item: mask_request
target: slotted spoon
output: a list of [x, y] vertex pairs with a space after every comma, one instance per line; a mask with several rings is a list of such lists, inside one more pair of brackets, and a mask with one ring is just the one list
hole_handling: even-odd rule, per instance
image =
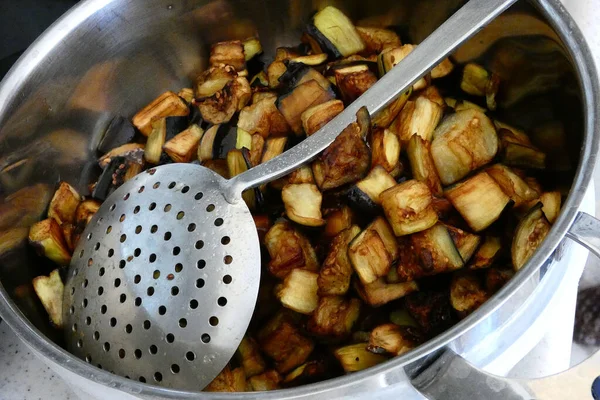
[[128, 378], [179, 389], [200, 390], [213, 380], [226, 365], [236, 350], [249, 324], [255, 305], [259, 288], [261, 259], [258, 237], [251, 214], [241, 197], [242, 192], [283, 176], [312, 159], [329, 146], [342, 130], [356, 120], [356, 111], [365, 106], [372, 115], [380, 111], [468, 38], [512, 4], [516, 0], [471, 0], [422, 43], [404, 60], [324, 128], [280, 156], [227, 181], [207, 168], [191, 164], [172, 164], [151, 169], [126, 182], [105, 201], [87, 227], [74, 253], [65, 287], [64, 304], [67, 349], [88, 362]]

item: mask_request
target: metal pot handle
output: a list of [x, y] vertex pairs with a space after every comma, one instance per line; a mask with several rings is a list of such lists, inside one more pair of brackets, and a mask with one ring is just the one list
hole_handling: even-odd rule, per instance
[[[438, 358], [425, 370], [411, 380], [412, 385], [429, 399], [457, 400], [462, 399], [509, 400], [539, 399], [548, 400], [580, 399], [591, 399], [600, 400], [600, 350], [580, 364], [564, 372], [544, 378], [530, 380], [505, 378], [490, 374], [480, 370], [450, 349], [446, 349], [442, 355]], [[586, 213], [580, 211], [566, 235], [583, 246], [600, 258], [600, 221]]]

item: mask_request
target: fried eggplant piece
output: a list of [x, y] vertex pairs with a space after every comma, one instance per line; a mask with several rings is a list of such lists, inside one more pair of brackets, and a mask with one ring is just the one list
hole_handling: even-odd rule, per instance
[[348, 17], [340, 10], [332, 6], [328, 6], [316, 13], [307, 27], [307, 32], [318, 44], [321, 49], [335, 58], [347, 57], [354, 54], [360, 53], [365, 50], [365, 46], [358, 31]]
[[265, 139], [271, 136], [282, 136], [287, 134], [291, 130], [286, 120], [277, 108], [275, 104], [277, 97], [270, 96], [241, 109], [238, 120], [238, 127], [243, 129], [251, 134], [259, 134]]
[[321, 211], [322, 195], [315, 184], [309, 183], [302, 183], [300, 184], [289, 184], [285, 186], [282, 191], [282, 199], [286, 210], [286, 214], [290, 220], [305, 226], [317, 227], [325, 224], [325, 220], [322, 217]]
[[243, 109], [250, 100], [252, 95], [250, 85], [245, 77], [237, 77], [227, 83], [223, 88], [209, 97], [202, 98], [196, 101], [200, 112], [204, 121], [216, 125], [226, 123], [230, 121], [235, 113]]
[[452, 204], [465, 220], [471, 229], [476, 232], [480, 232], [488, 227], [499, 218], [505, 209], [512, 206], [512, 201], [503, 191], [499, 185], [485, 172], [482, 172], [446, 190], [444, 195]]
[[283, 153], [285, 149], [288, 139], [287, 137], [275, 137], [267, 139], [264, 152], [262, 156], [262, 164], [270, 160]]
[[137, 113], [132, 120], [133, 125], [143, 134], [148, 137], [152, 130], [152, 122], [159, 119], [171, 116], [189, 116], [189, 109], [187, 104], [175, 92], [167, 91], [161, 95]]
[[466, 264], [471, 259], [476, 251], [480, 246], [481, 241], [481, 237], [479, 236], [455, 227], [445, 224], [446, 227], [461, 257]]
[[[381, 77], [388, 72], [410, 54], [417, 46], [410, 44], [406, 44], [396, 47], [390, 47], [383, 50], [378, 57], [378, 65], [380, 77]], [[421, 90], [427, 87], [429, 82], [424, 78], [420, 78], [413, 86], [413, 90]]]
[[256, 392], [274, 390], [278, 389], [282, 379], [281, 375], [275, 370], [269, 370], [261, 374], [251, 377], [248, 382], [253, 391], [258, 391]]
[[314, 311], [318, 304], [319, 298], [317, 293], [318, 289], [317, 279], [319, 275], [315, 272], [310, 271], [303, 269], [293, 269], [287, 275], [282, 283], [276, 289], [276, 295], [284, 307], [288, 308], [301, 314], [310, 314]]
[[366, 177], [358, 182], [349, 190], [348, 194], [349, 202], [359, 210], [374, 214], [381, 210], [381, 202], [380, 195], [388, 189], [396, 185], [396, 181], [383, 167], [378, 165], [370, 171]]
[[410, 164], [412, 173], [414, 178], [415, 179], [426, 184], [434, 195], [440, 196], [442, 193], [442, 185], [431, 155], [431, 144], [429, 142], [418, 135], [413, 135], [408, 143], [407, 154]]
[[517, 227], [513, 238], [511, 250], [513, 268], [517, 271], [523, 267], [548, 234], [551, 227], [542, 210], [543, 205], [540, 203], [534, 206], [520, 222]]
[[319, 266], [315, 251], [307, 238], [285, 221], [281, 221], [274, 224], [265, 237], [265, 244], [271, 257], [271, 260], [268, 265], [270, 272], [275, 276], [282, 279], [293, 269], [300, 268], [310, 271], [318, 271]]
[[363, 64], [359, 64], [335, 69], [334, 74], [336, 81], [336, 85], [341, 95], [342, 99], [347, 105], [351, 103], [359, 97], [377, 82], [377, 78], [367, 65]]
[[502, 244], [500, 238], [493, 236], [487, 236], [470, 261], [469, 269], [482, 269], [489, 268], [497, 258], [502, 248]]
[[501, 164], [496, 164], [485, 169], [486, 172], [501, 188], [506, 195], [510, 197], [513, 202], [515, 207], [520, 207], [525, 203], [535, 199], [540, 195], [537, 192], [529, 187], [526, 182], [522, 179], [508, 167]]
[[417, 135], [421, 137], [425, 140], [431, 141], [435, 130], [442, 118], [445, 104], [439, 93], [435, 87], [430, 87], [418, 94], [414, 100], [409, 100], [404, 106], [396, 119], [392, 125], [391, 130], [395, 132], [403, 145], [406, 146], [413, 135]]
[[161, 119], [157, 120], [152, 123], [152, 132], [148, 135], [148, 139], [144, 151], [144, 159], [148, 162], [155, 165], [160, 163], [166, 138], [166, 118]]
[[48, 212], [48, 217], [55, 219], [58, 224], [60, 225], [64, 223], [73, 223], [75, 220], [77, 208], [81, 200], [81, 197], [77, 191], [70, 185], [66, 182], [62, 181], [60, 184], [51, 201]]
[[[101, 157], [98, 162], [99, 166], [104, 169], [106, 168], [115, 157], [124, 157], [130, 159], [136, 159], [140, 157], [140, 155], [144, 153], [145, 146], [143, 144], [133, 143], [128, 143], [121, 146], [112, 149]], [[164, 119], [160, 119], [152, 123], [153, 125], [159, 121], [164, 121]]]
[[237, 350], [238, 359], [244, 371], [247, 378], [263, 373], [266, 369], [266, 365], [265, 361], [260, 353], [259, 347], [256, 341], [252, 338], [246, 335], [242, 340]]
[[392, 261], [391, 257], [377, 231], [373, 230], [364, 230], [351, 242], [348, 248], [348, 257], [362, 284], [367, 285], [388, 274]]
[[326, 223], [325, 227], [324, 234], [327, 238], [331, 238], [337, 235], [342, 231], [351, 227], [353, 223], [353, 218], [354, 216], [351, 208], [347, 206], [342, 206], [341, 208], [327, 213], [326, 218]]
[[302, 336], [287, 314], [283, 313], [279, 313], [266, 324], [259, 332], [257, 338], [263, 352], [275, 361], [276, 368], [279, 373], [286, 373], [304, 363], [310, 355], [314, 348], [313, 342], [306, 337]]
[[468, 63], [463, 70], [462, 80], [460, 86], [463, 91], [469, 94], [477, 96], [485, 96], [488, 109], [492, 110], [496, 110], [496, 96], [499, 90], [500, 78], [496, 74], [488, 72], [485, 68], [475, 63]]
[[312, 314], [307, 324], [307, 330], [312, 333], [321, 336], [344, 337], [350, 334], [353, 326], [359, 316], [361, 305], [360, 299], [346, 299], [341, 296], [326, 296], [320, 298], [318, 305]]
[[[413, 274], [404, 278], [403, 281], [416, 279], [427, 276], [453, 271], [464, 267], [464, 262], [446, 226], [439, 223], [428, 229], [414, 234], [410, 238], [410, 251], [416, 254], [420, 268], [419, 270], [413, 270]], [[404, 264], [399, 263], [398, 270], [400, 277], [405, 276]], [[407, 265], [411, 266], [413, 265], [410, 261]]]
[[229, 41], [227, 42], [219, 42], [212, 45], [210, 55], [209, 62], [210, 66], [218, 66], [223, 64], [232, 66], [238, 72], [242, 72], [246, 67], [246, 58], [244, 50], [245, 50], [244, 45], [239, 41]]
[[398, 47], [402, 45], [400, 37], [393, 31], [386, 29], [370, 27], [357, 27], [356, 29], [362, 40], [365, 46], [364, 54], [380, 54], [384, 49], [392, 47]]
[[293, 172], [289, 175], [288, 182], [290, 184], [314, 184], [314, 179], [313, 175], [312, 170], [309, 165], [304, 165]]
[[358, 293], [363, 300], [368, 304], [374, 307], [378, 307], [403, 297], [418, 290], [418, 285], [415, 281], [396, 283], [386, 283], [385, 278], [381, 278], [367, 285], [363, 285], [357, 282], [356, 287]]
[[52, 217], [32, 225], [29, 232], [29, 242], [39, 254], [48, 258], [60, 266], [65, 266], [69, 265], [71, 258], [71, 254], [69, 251], [64, 239], [62, 230], [57, 222]]
[[310, 361], [298, 367], [287, 375], [282, 383], [286, 387], [293, 387], [313, 383], [321, 380], [325, 378], [328, 372], [326, 363], [321, 361]]
[[342, 295], [346, 294], [350, 286], [353, 269], [349, 259], [347, 250], [349, 245], [352, 241], [360, 232], [360, 228], [355, 225], [347, 229], [343, 230], [333, 239], [327, 256], [320, 271], [317, 281], [319, 289], [317, 293], [321, 296], [325, 296]]
[[367, 350], [375, 354], [388, 354], [393, 356], [397, 356], [405, 353], [416, 347], [419, 343], [414, 334], [411, 334], [411, 330], [392, 323], [381, 325], [372, 330], [367, 348]]
[[163, 147], [164, 150], [174, 162], [183, 163], [189, 163], [196, 157], [199, 144], [204, 132], [198, 125], [193, 124], [187, 129], [177, 135], [166, 143]]
[[475, 110], [464, 110], [447, 117], [434, 132], [434, 139], [431, 146], [431, 154], [439, 176], [444, 185], [450, 185], [461, 179], [474, 170], [490, 162], [495, 156], [498, 150], [498, 138], [493, 124], [485, 114]]
[[226, 65], [220, 65], [216, 66], [212, 66], [201, 74], [198, 79], [196, 85], [196, 96], [199, 98], [203, 98], [210, 97], [226, 87], [225, 86], [234, 80], [237, 76], [237, 74], [234, 67]]
[[381, 193], [380, 198], [382, 206], [388, 221], [392, 227], [396, 236], [402, 236], [428, 229], [436, 223], [438, 219], [438, 215], [432, 205], [432, 195], [430, 190], [424, 183], [414, 180], [410, 180], [397, 185]]
[[342, 101], [338, 100], [331, 100], [324, 103], [311, 107], [302, 113], [301, 116], [302, 126], [307, 136], [314, 134], [344, 110], [344, 105]]
[[334, 356], [337, 358], [345, 372], [354, 372], [363, 370], [384, 362], [388, 359], [384, 356], [375, 354], [367, 350], [367, 343], [359, 343], [357, 344], [349, 345], [338, 349], [334, 351]]
[[75, 221], [77, 225], [86, 226], [101, 206], [101, 203], [96, 200], [92, 199], [87, 199], [80, 202], [77, 207], [75, 215]]
[[63, 299], [64, 285], [60, 277], [59, 270], [57, 269], [51, 272], [49, 276], [39, 276], [33, 279], [32, 284], [37, 295], [49, 316], [52, 323], [56, 328], [63, 328]]
[[387, 129], [375, 129], [371, 135], [370, 142], [372, 153], [372, 160], [371, 165], [373, 169], [378, 165], [383, 167], [388, 173], [394, 177], [398, 176], [401, 173], [402, 167], [400, 160], [400, 153], [401, 147], [399, 139], [394, 133]]
[[311, 80], [301, 84], [288, 93], [278, 98], [276, 105], [278, 109], [285, 119], [293, 132], [297, 135], [303, 134], [301, 116], [308, 109], [317, 105], [322, 104], [334, 99], [334, 95], [332, 91], [328, 89], [324, 89], [316, 80]]
[[470, 314], [482, 305], [489, 297], [488, 293], [483, 287], [482, 283], [474, 273], [470, 272], [471, 273], [458, 274], [454, 276], [450, 285], [450, 302], [452, 306], [457, 312], [463, 318]]
[[368, 147], [364, 141], [370, 127], [370, 119], [366, 108], [362, 108], [357, 114], [357, 123], [353, 123], [344, 130], [313, 164], [313, 173], [318, 186], [324, 191], [334, 189], [349, 183], [354, 182], [362, 178], [367, 174], [370, 164], [370, 159], [371, 155]]
[[228, 364], [221, 372], [204, 390], [207, 392], [242, 392], [246, 391], [246, 377], [243, 368], [237, 368], [232, 370]]

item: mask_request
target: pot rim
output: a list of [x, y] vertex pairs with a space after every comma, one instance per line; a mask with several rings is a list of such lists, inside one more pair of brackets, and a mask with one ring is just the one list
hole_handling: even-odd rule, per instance
[[[317, 383], [294, 388], [261, 393], [261, 398], [272, 399], [285, 399], [312, 396], [361, 383], [374, 376], [402, 368], [442, 348], [480, 323], [500, 307], [526, 282], [535, 274], [564, 237], [575, 218], [593, 174], [600, 142], [600, 83], [593, 57], [585, 39], [574, 21], [559, 0], [533, 0], [533, 3], [556, 32], [565, 45], [576, 72], [584, 110], [584, 134], [580, 160], [570, 192], [559, 217], [545, 240], [526, 265], [496, 294], [474, 313], [443, 333], [403, 355], [363, 371]], [[158, 387], [131, 380], [97, 368], [76, 357], [45, 337], [21, 312], [0, 283], [0, 315], [22, 340], [37, 353], [75, 374], [98, 383], [141, 396], [186, 399], [209, 398], [231, 399], [242, 397], [244, 393], [231, 394], [196, 392]], [[67, 35], [94, 14], [117, 0], [85, 0], [68, 11], [41, 35], [20, 58], [0, 84], [0, 115], [6, 111], [6, 107], [17, 94], [19, 88], [34, 69]]]

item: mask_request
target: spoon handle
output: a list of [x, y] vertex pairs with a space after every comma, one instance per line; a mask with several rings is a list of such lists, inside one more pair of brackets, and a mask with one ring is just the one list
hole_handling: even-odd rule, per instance
[[259, 165], [229, 180], [224, 188], [227, 201], [233, 201], [239, 197], [242, 191], [282, 177], [315, 158], [318, 154], [328, 147], [347, 126], [356, 121], [356, 113], [362, 107], [366, 107], [372, 116], [382, 110], [447, 56], [515, 2], [517, 0], [470, 0], [420, 44], [404, 59], [340, 114], [320, 130], [289, 150], [268, 162]]

